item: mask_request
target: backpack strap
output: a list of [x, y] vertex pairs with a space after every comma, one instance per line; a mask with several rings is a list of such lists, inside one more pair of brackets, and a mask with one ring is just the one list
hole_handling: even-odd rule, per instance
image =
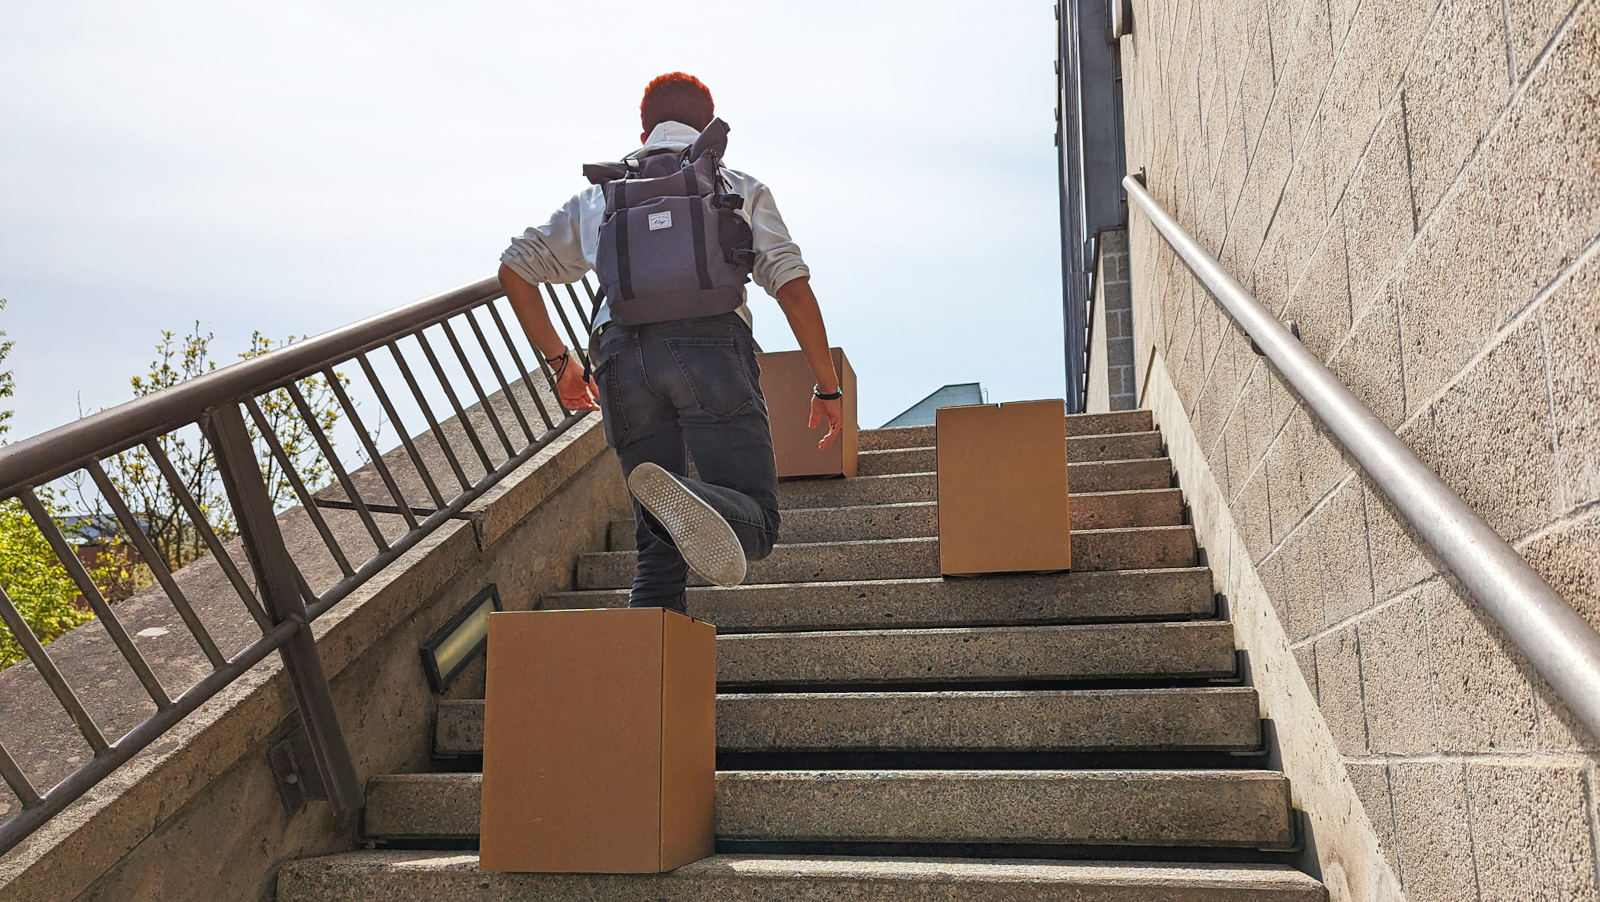
[[634, 299], [627, 232], [628, 215], [622, 215], [611, 218], [616, 225], [616, 260], [618, 280], [618, 289], [621, 296], [620, 300], [627, 301]]
[[[709, 272], [704, 205], [703, 200], [697, 196], [691, 196], [688, 205], [691, 222], [691, 227], [697, 278], [701, 290], [711, 290], [713, 286]], [[686, 172], [692, 172], [692, 167], [685, 169]]]

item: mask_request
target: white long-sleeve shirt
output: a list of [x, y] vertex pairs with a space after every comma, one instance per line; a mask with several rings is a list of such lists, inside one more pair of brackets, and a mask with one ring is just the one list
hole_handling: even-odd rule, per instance
[[[594, 184], [573, 196], [541, 226], [532, 227], [513, 239], [500, 260], [529, 283], [572, 283], [594, 268], [605, 204], [602, 187]], [[731, 192], [745, 198], [741, 213], [751, 224], [755, 257], [752, 276], [755, 283], [776, 299], [778, 290], [790, 280], [810, 274], [797, 245], [791, 238], [768, 187], [750, 175], [724, 167], [722, 171]], [[700, 133], [692, 127], [673, 121], [661, 122], [636, 154], [658, 149], [680, 150], [691, 145]], [[610, 319], [608, 304], [603, 304], [594, 321], [595, 328]], [[748, 325], [752, 319], [747, 304], [742, 303], [736, 310]]]

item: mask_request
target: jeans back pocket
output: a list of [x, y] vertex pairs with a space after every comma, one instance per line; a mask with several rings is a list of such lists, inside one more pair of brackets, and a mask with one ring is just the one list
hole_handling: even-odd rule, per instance
[[731, 335], [727, 337], [687, 337], [666, 339], [665, 344], [672, 354], [698, 407], [704, 412], [720, 418], [736, 416], [754, 406], [757, 396], [756, 383], [738, 338]]

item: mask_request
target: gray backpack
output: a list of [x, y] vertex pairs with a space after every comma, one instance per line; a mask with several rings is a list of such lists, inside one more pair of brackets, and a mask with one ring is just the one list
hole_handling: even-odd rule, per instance
[[749, 280], [755, 255], [750, 224], [738, 213], [745, 199], [729, 192], [719, 169], [729, 129], [725, 121], [714, 119], [691, 146], [681, 151], [661, 150], [618, 162], [583, 166], [583, 174], [594, 184], [602, 184], [606, 205], [597, 248], [596, 270], [614, 322], [628, 325], [711, 316], [734, 311], [743, 301], [743, 285]]

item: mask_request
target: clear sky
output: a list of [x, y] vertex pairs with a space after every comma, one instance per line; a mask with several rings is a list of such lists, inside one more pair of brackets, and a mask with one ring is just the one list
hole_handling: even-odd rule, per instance
[[[183, 331], [197, 318], [229, 359], [256, 328], [274, 336], [315, 333], [492, 274], [507, 237], [539, 221], [583, 185], [581, 163], [617, 158], [638, 145], [638, 98], [651, 76], [679, 68], [706, 80], [732, 129], [728, 163], [767, 181], [810, 266], [834, 344], [844, 347], [858, 373], [861, 426], [875, 427], [944, 383], [981, 381], [994, 400], [1060, 397], [1064, 391], [1053, 99], [1053, 17], [1049, 0], [986, 2], [519, 2], [103, 2], [0, 0], [0, 296], [10, 299], [0, 324], [16, 343], [16, 440], [129, 396], [127, 378], [145, 368], [161, 328]], [[775, 303], [751, 287], [758, 341], [770, 351], [796, 346]]]

